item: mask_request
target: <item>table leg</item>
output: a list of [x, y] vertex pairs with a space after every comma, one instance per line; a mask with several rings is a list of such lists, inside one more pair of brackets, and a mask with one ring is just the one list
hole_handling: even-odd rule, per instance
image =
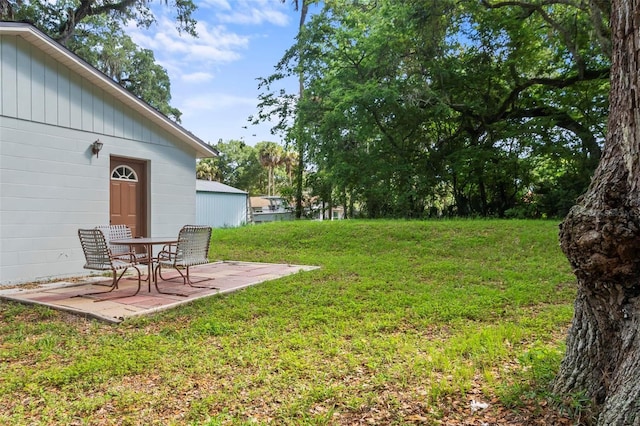
[[152, 262], [153, 262], [152, 251], [152, 245], [148, 244], [146, 248], [147, 253], [148, 269], [148, 291], [151, 292], [151, 284], [153, 271], [153, 267]]

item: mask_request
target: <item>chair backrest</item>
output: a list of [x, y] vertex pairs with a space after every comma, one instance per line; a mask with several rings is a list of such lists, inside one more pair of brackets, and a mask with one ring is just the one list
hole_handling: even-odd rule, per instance
[[102, 231], [105, 237], [108, 246], [111, 251], [112, 255], [116, 256], [122, 254], [128, 253], [131, 251], [129, 247], [125, 245], [114, 245], [110, 244], [111, 240], [119, 239], [132, 238], [132, 233], [130, 228], [126, 225], [102, 225], [95, 228]]
[[186, 225], [180, 230], [176, 247], [176, 254], [175, 263], [185, 266], [204, 264], [209, 262], [208, 255], [210, 244], [212, 228], [207, 226], [190, 225]]
[[103, 232], [99, 229], [78, 229], [78, 234], [84, 254], [86, 260], [85, 269], [96, 269], [101, 270], [112, 269], [112, 262], [109, 249]]

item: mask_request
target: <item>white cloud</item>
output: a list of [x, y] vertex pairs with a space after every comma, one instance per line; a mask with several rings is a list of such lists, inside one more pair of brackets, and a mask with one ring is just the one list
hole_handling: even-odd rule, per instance
[[151, 49], [159, 54], [181, 54], [180, 60], [187, 60], [205, 63], [228, 62], [241, 58], [239, 51], [244, 50], [248, 47], [249, 41], [248, 37], [230, 32], [223, 26], [210, 26], [203, 22], [198, 23], [196, 29], [198, 33], [197, 38], [178, 33], [175, 27], [175, 23], [166, 18], [161, 18], [153, 32], [136, 29], [129, 29], [129, 33], [135, 42], [140, 46]]
[[283, 4], [276, 0], [237, 0], [232, 3], [230, 8], [226, 9], [229, 13], [219, 13], [218, 18], [223, 23], [253, 25], [267, 23], [283, 27], [289, 24], [289, 20], [286, 11], [286, 7], [292, 7], [288, 4]]
[[199, 8], [219, 8], [225, 10], [231, 10], [231, 6], [228, 1], [224, 0], [204, 0], [197, 3]]
[[205, 140], [240, 138], [270, 140], [267, 124], [245, 128], [249, 116], [255, 114], [259, 100], [255, 77], [261, 75], [268, 75], [295, 35], [295, 26], [291, 29], [291, 21], [296, 15], [290, 0], [283, 3], [279, 0], [199, 0], [195, 17], [198, 22], [196, 26], [197, 38], [178, 32], [171, 8], [153, 3], [152, 8], [158, 22], [147, 29], [139, 28], [132, 22], [125, 30], [139, 46], [153, 51], [158, 64], [167, 69], [172, 85], [172, 105], [181, 110], [183, 125]]
[[207, 82], [213, 80], [214, 76], [212, 73], [204, 72], [193, 72], [195, 73], [183, 74], [182, 76], [182, 80], [188, 83], [200, 83]]
[[214, 47], [222, 51], [234, 51], [238, 49], [246, 50], [249, 45], [249, 37], [230, 32], [227, 28], [221, 25], [210, 27], [201, 22], [197, 24], [197, 29], [201, 45]]
[[288, 18], [284, 13], [273, 10], [266, 10], [253, 9], [245, 11], [236, 12], [220, 16], [220, 20], [225, 23], [244, 24], [260, 24], [266, 22], [283, 27], [288, 24]]
[[183, 111], [214, 111], [227, 110], [238, 107], [250, 107], [255, 108], [257, 102], [254, 97], [245, 97], [232, 95], [221, 93], [209, 93], [190, 97], [181, 105], [178, 107]]
[[198, 82], [210, 80], [213, 76], [211, 70], [220, 65], [231, 63], [240, 59], [249, 46], [249, 37], [231, 32], [223, 25], [213, 26], [201, 21], [197, 25], [198, 38], [178, 33], [175, 27], [175, 23], [166, 17], [161, 17], [151, 31], [130, 27], [127, 32], [139, 46], [153, 50], [157, 61], [160, 65], [167, 69], [172, 79], [182, 79], [188, 82]]

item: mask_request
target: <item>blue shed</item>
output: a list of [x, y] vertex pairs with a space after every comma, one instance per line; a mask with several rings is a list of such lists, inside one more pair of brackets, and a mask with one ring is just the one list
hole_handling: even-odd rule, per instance
[[249, 223], [250, 219], [249, 215], [248, 193], [239, 189], [214, 181], [200, 180], [196, 180], [196, 220], [197, 224], [210, 226], [215, 228], [232, 227], [237, 227]]

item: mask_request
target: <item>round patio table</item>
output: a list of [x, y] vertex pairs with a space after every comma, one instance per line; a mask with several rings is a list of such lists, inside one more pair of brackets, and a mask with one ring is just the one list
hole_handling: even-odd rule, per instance
[[144, 247], [147, 254], [148, 278], [147, 276], [148, 286], [148, 291], [151, 292], [151, 282], [153, 274], [153, 254], [152, 250], [154, 245], [159, 245], [174, 244], [178, 242], [177, 237], [140, 237], [136, 238], [131, 238], [110, 240], [110, 244]]

